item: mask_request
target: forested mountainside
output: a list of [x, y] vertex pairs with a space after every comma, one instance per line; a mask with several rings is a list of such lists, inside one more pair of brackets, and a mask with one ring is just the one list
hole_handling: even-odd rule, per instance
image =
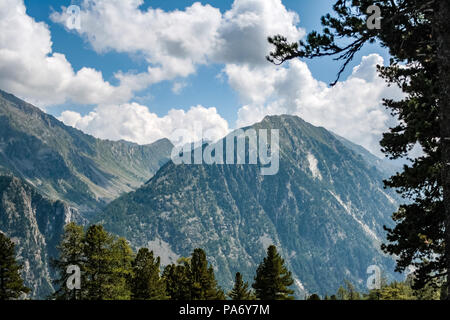
[[216, 269], [221, 284], [227, 288], [232, 284], [234, 273], [240, 271], [248, 278], [270, 244], [275, 244], [280, 249], [295, 277], [298, 292], [304, 291], [324, 293], [335, 291], [345, 278], [363, 287], [366, 277], [367, 266], [376, 264], [392, 276], [394, 261], [380, 252], [380, 244], [385, 238], [383, 225], [392, 225], [390, 215], [398, 208], [397, 195], [391, 191], [384, 190], [382, 180], [386, 170], [359, 153], [323, 128], [316, 127], [295, 116], [271, 116], [247, 129], [280, 129], [280, 166], [278, 174], [271, 176], [260, 175], [259, 165], [176, 165], [171, 162], [162, 167], [149, 182], [137, 190], [123, 196], [109, 204], [98, 220], [109, 230], [130, 240], [134, 247], [149, 247], [162, 257], [162, 263], [174, 262], [179, 256], [186, 256], [196, 247], [204, 248]]

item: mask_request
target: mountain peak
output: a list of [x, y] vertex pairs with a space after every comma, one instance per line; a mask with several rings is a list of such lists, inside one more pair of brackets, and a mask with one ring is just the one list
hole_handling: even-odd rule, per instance
[[[295, 115], [266, 116], [262, 121], [244, 129], [279, 129], [280, 159], [278, 174], [268, 176], [261, 175], [258, 164], [177, 164], [170, 162], [162, 167], [154, 177], [140, 188], [110, 203], [98, 218], [108, 230], [125, 237], [137, 248], [144, 246], [163, 255], [163, 260], [169, 263], [199, 247], [204, 248], [218, 272], [221, 285], [228, 289], [232, 284], [235, 272], [239, 271], [250, 279], [258, 262], [262, 259], [269, 244], [275, 244], [283, 254], [296, 280], [308, 290], [323, 293], [336, 290], [345, 278], [357, 283], [362, 283], [367, 267], [372, 264], [392, 267], [393, 261], [379, 253], [379, 239], [383, 238], [383, 225], [389, 225], [391, 213], [396, 209], [391, 201], [396, 196], [385, 193], [380, 172], [366, 163], [363, 159], [323, 128], [313, 126]], [[342, 253], [358, 256], [356, 262], [344, 257]]]
[[[29, 113], [37, 113], [43, 115], [45, 114], [42, 110], [34, 106], [19, 98], [13, 94], [6, 92], [0, 89], [0, 101], [3, 99], [9, 102], [10, 102], [10, 106], [14, 107], [22, 111]], [[1, 103], [0, 106], [1, 108]]]
[[289, 114], [281, 114], [279, 115], [269, 115], [265, 116], [261, 122], [271, 122], [290, 121], [295, 121], [299, 123], [307, 123], [311, 125], [311, 124], [305, 121], [304, 119], [297, 115]]

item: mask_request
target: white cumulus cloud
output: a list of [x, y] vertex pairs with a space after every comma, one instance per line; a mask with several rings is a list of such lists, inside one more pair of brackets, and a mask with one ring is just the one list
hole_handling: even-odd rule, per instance
[[[95, 51], [100, 53], [110, 51], [122, 52], [142, 56], [148, 64], [147, 72], [137, 74], [125, 72], [116, 74], [125, 86], [130, 87], [134, 90], [142, 90], [152, 84], [166, 80], [171, 80], [177, 77], [185, 77], [195, 72], [197, 65], [206, 63], [208, 56], [216, 45], [217, 37], [217, 31], [221, 22], [221, 11], [209, 5], [204, 5], [196, 3], [184, 10], [176, 10], [168, 12], [158, 9], [150, 8], [143, 12], [139, 7], [145, 2], [141, 0], [124, 1], [120, 0], [85, 0], [82, 5], [81, 18], [81, 27], [78, 31], [92, 46]], [[51, 16], [53, 21], [65, 24], [68, 16], [64, 6], [61, 12], [54, 12]]]
[[[270, 48], [266, 37], [279, 33], [285, 35], [294, 42], [304, 36], [304, 30], [298, 27], [299, 18], [297, 14], [286, 9], [280, 0], [234, 0], [231, 9], [222, 14], [220, 10], [208, 4], [195, 3], [183, 10], [166, 11], [152, 8], [142, 11], [140, 7], [144, 1], [140, 0], [125, 1], [121, 0], [84, 0], [81, 9], [81, 27], [78, 31], [92, 46], [95, 51], [100, 53], [110, 51], [122, 52], [142, 56], [148, 64], [146, 72], [137, 73], [127, 72], [118, 72], [116, 76], [120, 79], [123, 86], [136, 91], [142, 90], [155, 83], [180, 77], [186, 77], [196, 72], [198, 65], [213, 63], [266, 64], [265, 57]], [[65, 25], [67, 18], [66, 8], [62, 7], [61, 12], [54, 12], [51, 16], [52, 20]]]
[[31, 102], [41, 106], [59, 104], [69, 101], [81, 104], [90, 104], [126, 101], [130, 98], [131, 92], [126, 88], [118, 88], [103, 80], [101, 72], [85, 67], [76, 72], [63, 54], [53, 52], [52, 47], [51, 35], [48, 27], [45, 23], [37, 22], [27, 14], [23, 0], [1, 0], [0, 8], [0, 88], [13, 93]]
[[228, 124], [217, 112], [216, 108], [206, 108], [202, 106], [193, 106], [187, 111], [176, 109], [170, 110], [167, 115], [160, 117], [154, 113], [150, 112], [147, 107], [136, 103], [127, 103], [120, 105], [101, 105], [85, 116], [73, 111], [66, 111], [62, 113], [59, 119], [66, 124], [103, 139], [119, 140], [121, 139], [141, 144], [148, 144], [162, 138], [170, 138], [175, 135], [175, 131], [184, 130], [185, 137], [186, 141], [194, 142], [203, 138], [214, 141], [219, 139], [226, 135], [229, 131]]
[[212, 55], [214, 60], [225, 63], [257, 65], [262, 65], [267, 64], [265, 57], [271, 48], [267, 40], [268, 37], [278, 34], [282, 34], [287, 37], [289, 41], [298, 41], [305, 35], [305, 31], [301, 28], [297, 26], [300, 21], [298, 14], [287, 10], [280, 0], [235, 0], [230, 10], [224, 13], [222, 21], [218, 30], [218, 45]]

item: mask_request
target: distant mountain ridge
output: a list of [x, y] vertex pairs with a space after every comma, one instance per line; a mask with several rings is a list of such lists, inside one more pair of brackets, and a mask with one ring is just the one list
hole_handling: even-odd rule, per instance
[[250, 282], [257, 264], [264, 257], [266, 247], [273, 243], [279, 247], [295, 277], [298, 296], [306, 291], [324, 293], [334, 292], [344, 279], [350, 280], [363, 289], [367, 277], [366, 270], [369, 265], [377, 264], [392, 276], [394, 265], [393, 259], [381, 253], [380, 244], [386, 236], [382, 225], [392, 225], [391, 215], [398, 207], [398, 197], [393, 191], [383, 190], [384, 168], [378, 168], [375, 156], [370, 162], [354, 147], [323, 128], [315, 127], [296, 116], [268, 116], [261, 122], [244, 129], [280, 129], [280, 171], [274, 176], [261, 176], [258, 165], [176, 165], [170, 162], [163, 166], [151, 180], [136, 191], [122, 196], [108, 205], [98, 220], [109, 230], [130, 240], [135, 247], [149, 247], [162, 257], [163, 264], [174, 262], [179, 256], [187, 256], [194, 247], [204, 248], [217, 272], [221, 285], [230, 289], [235, 271], [241, 271]]
[[97, 139], [78, 130], [65, 125], [60, 121], [12, 95], [0, 90], [0, 172], [10, 172], [19, 177], [23, 178], [33, 185], [50, 198], [64, 200], [83, 213], [90, 214], [97, 212], [107, 203], [123, 193], [133, 190], [149, 179], [169, 158], [173, 145], [169, 140], [163, 139], [149, 145], [140, 145], [123, 141], [116, 142]]
[[381, 159], [371, 153], [363, 147], [352, 142], [336, 134], [332, 133], [337, 139], [347, 147], [355, 152], [355, 153], [360, 155], [368, 164], [373, 166], [377, 168], [384, 175], [383, 178], [387, 178], [393, 175], [398, 171], [401, 171], [402, 165], [398, 162], [389, 161], [385, 158]]

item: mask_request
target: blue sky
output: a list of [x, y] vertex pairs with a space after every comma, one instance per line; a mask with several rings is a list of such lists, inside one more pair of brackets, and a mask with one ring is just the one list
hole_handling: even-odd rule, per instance
[[[293, 63], [277, 68], [261, 60], [269, 51], [264, 39], [271, 30], [283, 30], [296, 39], [313, 30], [321, 29], [319, 17], [331, 11], [333, 0], [267, 0], [259, 2], [254, 0], [217, 1], [145, 0], [139, 8], [132, 7], [139, 0], [128, 0], [126, 5], [117, 1], [89, 0], [97, 6], [92, 8], [81, 6], [82, 0], [7, 0], [0, 13], [6, 15], [17, 15], [17, 23], [24, 23], [23, 30], [7, 24], [7, 35], [32, 39], [27, 46], [35, 46], [37, 51], [47, 50], [45, 57], [56, 58], [53, 62], [34, 62], [33, 68], [42, 67], [33, 74], [43, 81], [42, 88], [33, 81], [25, 79], [20, 82], [19, 75], [0, 80], [1, 87], [36, 104], [68, 124], [102, 138], [118, 139], [123, 138], [140, 143], [146, 143], [167, 133], [161, 127], [149, 132], [145, 126], [175, 126], [197, 119], [207, 126], [222, 128], [216, 132], [217, 136], [235, 127], [257, 121], [266, 114], [289, 113], [296, 114], [317, 125], [322, 125], [376, 152], [378, 147], [376, 141], [390, 122], [381, 105], [381, 95], [396, 93], [387, 92], [381, 82], [373, 77], [375, 64], [388, 60], [387, 51], [377, 45], [366, 46], [356, 57], [344, 74], [337, 89], [327, 88], [327, 84], [335, 79], [340, 63], [329, 58]], [[199, 46], [209, 46], [209, 38], [220, 41], [221, 49], [190, 48], [184, 56], [176, 51], [171, 58], [163, 55], [171, 43], [158, 50], [162, 39], [151, 34], [165, 32], [165, 26], [171, 25], [176, 32], [186, 32], [183, 28], [172, 26], [177, 16], [171, 14], [175, 9], [182, 13], [181, 21], [187, 23], [186, 36], [196, 41], [194, 28], [217, 28], [216, 33], [205, 31], [205, 39]], [[78, 32], [65, 28], [63, 8], [78, 3], [82, 8], [82, 30]], [[143, 25], [149, 28], [141, 35], [147, 43], [128, 49], [128, 36], [124, 30], [141, 30]], [[20, 56], [26, 50], [23, 44], [8, 49], [17, 51], [18, 69], [29, 70], [30, 66], [24, 65], [28, 60]], [[55, 90], [57, 98], [46, 99], [52, 93], [51, 86], [69, 80], [70, 86]], [[51, 80], [56, 60], [67, 75]], [[131, 19], [107, 26], [113, 13], [116, 21], [120, 20], [120, 9]], [[172, 45], [189, 46], [189, 41], [180, 40], [175, 33]], [[141, 21], [159, 15], [154, 9], [161, 9], [159, 22]], [[13, 8], [25, 5], [26, 15], [19, 15]], [[115, 131], [107, 129], [107, 123], [117, 123]], [[251, 57], [254, 48], [259, 49], [260, 57]], [[118, 71], [126, 75], [126, 81], [117, 76]], [[134, 115], [119, 116], [126, 109]], [[297, 88], [291, 83], [290, 77], [297, 79]], [[141, 75], [144, 82], [128, 75]], [[110, 119], [112, 110], [116, 111], [117, 118]], [[361, 124], [349, 129], [349, 122]], [[367, 92], [355, 97], [353, 93], [369, 91], [374, 93]], [[249, 27], [242, 27], [242, 23], [255, 24]], [[143, 127], [131, 132], [134, 125]], [[103, 93], [111, 94], [111, 98], [105, 98]], [[33, 21], [47, 24], [36, 26]], [[298, 23], [292, 12], [301, 19]], [[51, 38], [51, 49], [46, 48]], [[153, 12], [153, 16], [140, 13]], [[112, 31], [118, 23], [121, 27]], [[352, 69], [359, 66], [357, 73]], [[186, 114], [177, 113], [182, 109]], [[157, 70], [149, 71], [154, 66]]]

